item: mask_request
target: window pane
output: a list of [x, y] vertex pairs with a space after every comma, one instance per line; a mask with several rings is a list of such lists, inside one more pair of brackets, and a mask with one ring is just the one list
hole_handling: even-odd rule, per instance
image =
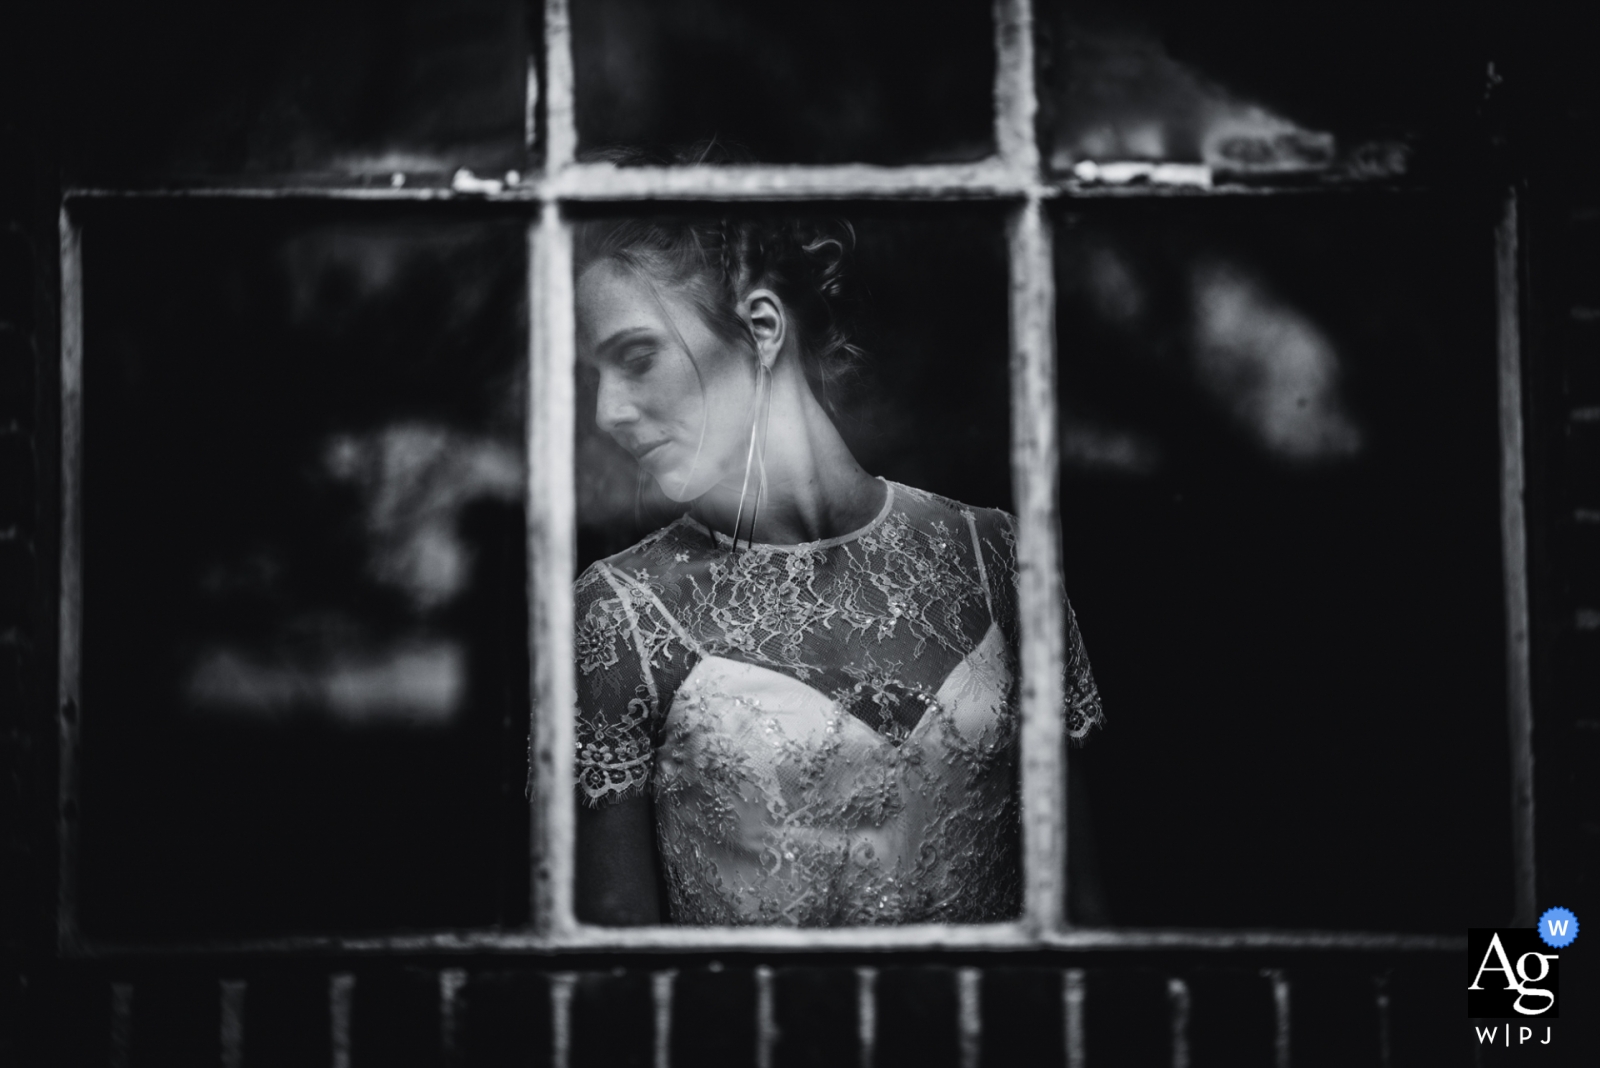
[[135, 5], [75, 0], [69, 50], [75, 74], [68, 84], [69, 156], [75, 177], [89, 181], [294, 173], [389, 182], [397, 172], [439, 181], [463, 166], [494, 177], [523, 166], [524, 106], [531, 6], [516, 0], [345, 0], [246, 6], [171, 0]]
[[84, 926], [94, 936], [224, 935], [520, 922], [525, 919], [527, 662], [523, 502], [524, 225], [466, 218], [425, 222], [365, 214], [356, 219], [190, 208], [183, 212], [143, 209], [92, 219], [86, 230], [85, 488], [82, 869]]
[[1461, 793], [1468, 752], [1504, 753], [1504, 646], [1501, 602], [1492, 254], [1482, 218], [1410, 200], [1375, 203], [1208, 202], [1198, 215], [1179, 206], [1117, 202], [1067, 218], [1058, 239], [1062, 493], [1066, 575], [1097, 670], [1112, 729], [1082, 758], [1110, 915], [1119, 924], [1227, 925], [1460, 929], [1440, 902], [1460, 902], [1463, 885], [1497, 894], [1496, 864], [1506, 853], [1503, 788]]
[[911, 16], [904, 5], [883, 0], [832, 0], [808, 4], [751, 4], [730, 0], [575, 0], [572, 11], [580, 146], [589, 151], [623, 145], [658, 153], [712, 139], [741, 148], [760, 161], [806, 163], [904, 163], [979, 159], [992, 152], [993, 35], [988, 4], [954, 3], [923, 5]]
[[[1425, 172], [1435, 174], [1465, 164], [1466, 142], [1482, 102], [1486, 56], [1478, 17], [1464, 8], [1442, 19], [1435, 5], [1358, 2], [1283, 4], [1244, 0], [1198, 5], [1153, 1], [1053, 0], [1040, 9], [1043, 129], [1052, 168], [1089, 180], [1124, 181], [1139, 168], [1104, 170], [1106, 164], [1167, 162], [1207, 167], [1211, 181], [1293, 181], [1334, 177], [1386, 179]], [[1162, 173], [1179, 182], [1203, 181], [1200, 171], [1170, 169]]]
[[[1015, 586], [1009, 507], [1007, 291], [1003, 219], [997, 210], [894, 210], [876, 207], [849, 217], [742, 214], [587, 220], [579, 226], [577, 472], [580, 570], [576, 606], [579, 700], [578, 916], [599, 923], [655, 918], [678, 924], [843, 925], [1006, 920], [1018, 914], [1020, 883], [1016, 811]], [[647, 889], [634, 910], [614, 910], [628, 873]], [[852, 374], [841, 337], [866, 351]], [[779, 304], [786, 324], [779, 342], [767, 317]], [[770, 381], [758, 368], [758, 353], [774, 354]]]

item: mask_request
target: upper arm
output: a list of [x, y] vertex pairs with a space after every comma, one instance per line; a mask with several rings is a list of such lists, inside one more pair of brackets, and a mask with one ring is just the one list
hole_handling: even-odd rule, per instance
[[1104, 718], [1097, 686], [1092, 673], [1076, 615], [1070, 602], [1063, 593], [1065, 633], [1063, 665], [1063, 700], [1068, 736], [1074, 743], [1081, 743], [1091, 729], [1103, 723]]
[[[1013, 648], [1019, 648], [1021, 627], [1018, 591], [1019, 571], [1017, 560], [1016, 519], [1003, 511], [988, 512], [979, 528], [994, 603], [996, 619]], [[1076, 614], [1063, 588], [1061, 595], [1063, 609], [1064, 639], [1062, 651], [1063, 707], [1068, 736], [1075, 742], [1081, 742], [1091, 729], [1104, 721], [1098, 693]]]
[[576, 823], [575, 910], [580, 921], [605, 924], [642, 924], [660, 922], [659, 889], [653, 811], [648, 786], [653, 773], [658, 696], [650, 664], [640, 653], [636, 611], [600, 563], [586, 571], [575, 587], [576, 718], [575, 729], [578, 808]]
[[581, 802], [589, 806], [604, 805], [643, 794], [651, 776], [654, 760], [653, 733], [657, 710], [656, 690], [649, 664], [639, 654], [634, 613], [600, 563], [586, 571], [575, 586], [576, 722], [575, 726], [577, 786]]

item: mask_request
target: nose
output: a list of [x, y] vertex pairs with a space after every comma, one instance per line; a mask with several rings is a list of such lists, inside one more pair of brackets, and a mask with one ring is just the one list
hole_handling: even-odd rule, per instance
[[595, 416], [597, 427], [614, 438], [622, 428], [637, 421], [639, 414], [623, 383], [618, 380], [618, 376], [602, 370], [599, 377]]

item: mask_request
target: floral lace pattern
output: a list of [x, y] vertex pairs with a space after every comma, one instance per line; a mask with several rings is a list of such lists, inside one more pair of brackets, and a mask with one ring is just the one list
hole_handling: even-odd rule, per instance
[[[583, 801], [595, 806], [652, 791], [672, 923], [824, 926], [922, 922], [986, 922], [1016, 915], [1020, 902], [1017, 776], [1015, 521], [1003, 512], [975, 509], [900, 485], [888, 484], [883, 509], [868, 527], [841, 538], [795, 546], [756, 545], [733, 551], [722, 537], [685, 517], [585, 572], [577, 584], [578, 786]], [[1081, 739], [1101, 718], [1098, 697], [1070, 608], [1065, 713], [1070, 737]]]

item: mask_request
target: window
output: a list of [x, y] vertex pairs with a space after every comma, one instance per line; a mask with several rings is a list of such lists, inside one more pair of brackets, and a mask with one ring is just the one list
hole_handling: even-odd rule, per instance
[[[984, 947], [1443, 949], [1459, 943], [1421, 907], [1455, 886], [1462, 849], [1418, 830], [1460, 823], [1447, 801], [1466, 738], [1528, 720], [1513, 264], [1514, 207], [1451, 177], [1462, 102], [1385, 52], [1387, 88], [1334, 105], [1298, 97], [1310, 79], [1185, 22], [1096, 20], [1091, 5], [952, 5], [946, 20], [884, 4], [825, 4], [799, 23], [703, 0], [673, 9], [633, 2], [419, 3], [276, 12], [260, 37], [217, 31], [198, 7], [162, 6], [136, 33], [177, 43], [170, 57], [116, 48], [124, 23], [98, 23], [83, 63], [150, 63], [126, 98], [77, 100], [80, 137], [63, 208], [63, 947], [76, 951], [150, 942], [498, 949]], [[864, 459], [1014, 511], [1019, 521], [1024, 912], [1014, 924], [853, 929], [607, 928], [577, 923], [573, 903], [573, 565], [611, 551], [618, 470], [594, 439], [574, 365], [573, 232], [578, 221], [664, 208], [857, 217], [885, 296], [914, 269], [951, 293], [920, 337], [886, 325], [884, 401], [862, 423], [974, 424], [929, 452], [918, 435], [862, 434]], [[1060, 716], [1066, 576], [1113, 727], [1087, 749], [1070, 795]], [[759, 164], [624, 168], [579, 157], [613, 142], [650, 148], [714, 135], [742, 140]], [[1067, 817], [1087, 804], [1113, 925], [1072, 922]], [[533, 803], [523, 808], [521, 738], [531, 706]], [[330, 861], [314, 873], [293, 868], [308, 841]], [[1517, 813], [1504, 834], [1531, 850]]]

